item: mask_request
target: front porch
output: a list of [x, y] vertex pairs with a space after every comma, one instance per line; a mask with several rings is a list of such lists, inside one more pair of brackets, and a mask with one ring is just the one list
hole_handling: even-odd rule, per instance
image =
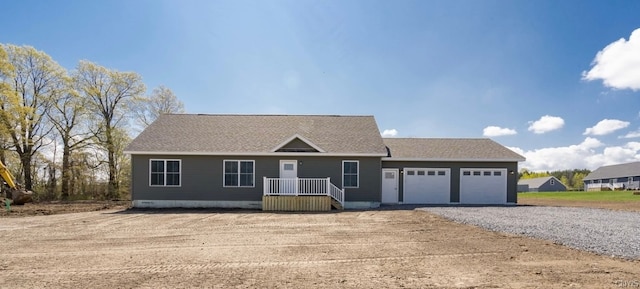
[[330, 211], [332, 206], [341, 211], [344, 207], [344, 191], [331, 183], [330, 178], [270, 178], [264, 177], [263, 180], [264, 185], [263, 190], [262, 207], [264, 211]]

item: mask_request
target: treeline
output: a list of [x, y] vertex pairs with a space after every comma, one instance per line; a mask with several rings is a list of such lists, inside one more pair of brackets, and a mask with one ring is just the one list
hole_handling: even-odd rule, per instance
[[144, 128], [162, 113], [184, 113], [184, 107], [169, 88], [160, 86], [147, 95], [141, 76], [134, 72], [124, 72], [104, 67], [92, 62], [83, 60], [70, 72], [62, 67], [47, 54], [32, 47], [0, 44], [0, 158], [24, 188], [33, 191], [38, 199], [81, 199], [89, 198], [116, 199], [126, 197], [129, 191], [130, 167], [129, 159], [123, 153], [125, 146], [130, 142], [132, 134]]
[[584, 185], [583, 180], [591, 171], [587, 169], [583, 169], [563, 170], [547, 172], [532, 172], [525, 168], [522, 168], [519, 173], [519, 179], [527, 179], [543, 177], [549, 176], [553, 176], [560, 180], [569, 190], [584, 190]]

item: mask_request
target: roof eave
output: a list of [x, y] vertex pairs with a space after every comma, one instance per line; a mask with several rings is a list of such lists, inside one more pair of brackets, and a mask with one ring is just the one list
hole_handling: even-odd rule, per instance
[[521, 162], [527, 160], [523, 158], [513, 158], [497, 159], [499, 158], [493, 159], [467, 159], [459, 158], [461, 159], [455, 158], [411, 158], [389, 157], [383, 157], [381, 161], [408, 161], [443, 162]]
[[386, 153], [338, 153], [316, 152], [178, 152], [156, 151], [125, 151], [124, 153], [128, 155], [170, 155], [174, 156], [178, 155], [193, 156], [315, 156], [330, 157], [334, 156], [345, 157], [383, 157], [387, 155]]

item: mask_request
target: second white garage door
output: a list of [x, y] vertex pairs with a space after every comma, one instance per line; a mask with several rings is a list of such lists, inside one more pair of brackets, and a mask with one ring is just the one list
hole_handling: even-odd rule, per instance
[[460, 172], [460, 204], [505, 204], [507, 200], [507, 169], [496, 169], [488, 168], [484, 169], [474, 168], [463, 168]]
[[404, 168], [403, 189], [403, 204], [446, 204], [450, 202], [450, 169], [438, 168]]

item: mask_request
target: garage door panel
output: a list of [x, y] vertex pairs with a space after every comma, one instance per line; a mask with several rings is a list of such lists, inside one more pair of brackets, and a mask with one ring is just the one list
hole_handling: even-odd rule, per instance
[[507, 200], [507, 169], [494, 169], [488, 168], [484, 169], [474, 168], [472, 169], [468, 168], [466, 169], [462, 168], [460, 176], [460, 203], [467, 204], [505, 204]]
[[403, 195], [403, 203], [408, 204], [444, 204], [450, 202], [450, 169], [436, 168], [404, 168]]

